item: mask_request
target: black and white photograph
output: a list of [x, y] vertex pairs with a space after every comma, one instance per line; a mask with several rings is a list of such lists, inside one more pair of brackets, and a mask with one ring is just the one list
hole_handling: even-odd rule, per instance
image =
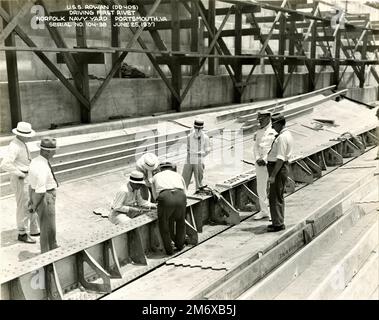
[[255, 301], [292, 300], [379, 300], [379, 0], [0, 0], [0, 266], [1, 300], [109, 300], [136, 301], [130, 310], [139, 319], [160, 316], [167, 318], [214, 316], [224, 318], [240, 318], [241, 312]]

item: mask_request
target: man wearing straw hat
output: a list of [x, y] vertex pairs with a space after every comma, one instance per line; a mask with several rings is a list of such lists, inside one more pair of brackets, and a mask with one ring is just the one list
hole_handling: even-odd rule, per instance
[[156, 208], [156, 204], [148, 201], [142, 198], [140, 190], [145, 184], [144, 177], [142, 173], [136, 170], [130, 173], [130, 175], [126, 185], [122, 190], [117, 193], [114, 199], [113, 203], [109, 217], [110, 222], [117, 224], [124, 223], [135, 217], [143, 212], [143, 208], [149, 209]]
[[186, 162], [184, 165], [182, 175], [186, 184], [187, 189], [191, 181], [192, 175], [194, 175], [196, 190], [202, 187], [202, 183], [204, 172], [204, 158], [209, 154], [211, 149], [210, 146], [209, 138], [203, 131], [204, 125], [204, 121], [197, 118], [194, 122], [194, 128], [187, 138], [187, 157]]
[[157, 169], [159, 164], [159, 162], [158, 158], [155, 154], [151, 153], [146, 153], [136, 161], [136, 170], [141, 172], [143, 175], [145, 183], [140, 189], [142, 197], [146, 200], [150, 201], [151, 199], [152, 201], [151, 192], [151, 182], [153, 175], [153, 171]]
[[26, 144], [36, 133], [28, 122], [19, 122], [16, 127], [11, 131], [17, 136], [9, 143], [7, 155], [6, 153], [1, 164], [1, 169], [9, 173], [10, 175], [10, 184], [15, 194], [16, 203], [17, 207], [16, 212], [16, 217], [18, 233], [18, 240], [27, 243], [36, 243], [36, 241], [27, 234], [29, 222], [30, 224], [30, 234], [33, 236], [38, 236], [40, 232], [38, 224], [38, 215], [35, 213], [29, 213], [27, 205], [28, 203], [28, 184], [27, 182], [29, 167], [31, 160], [30, 152]]
[[38, 145], [40, 149], [40, 155], [35, 158], [31, 161], [29, 174], [30, 176], [30, 186], [29, 190], [30, 194], [30, 212], [37, 212], [39, 217], [41, 231], [40, 240], [41, 253], [45, 253], [58, 247], [56, 239], [56, 223], [55, 214], [56, 191], [58, 184], [53, 170], [51, 166], [50, 161], [56, 153], [57, 147], [56, 138], [46, 137], [41, 139], [41, 141]]

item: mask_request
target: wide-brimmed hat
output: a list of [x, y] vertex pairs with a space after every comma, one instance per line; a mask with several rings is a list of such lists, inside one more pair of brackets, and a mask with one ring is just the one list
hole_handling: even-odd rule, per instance
[[202, 129], [204, 126], [204, 121], [199, 119], [196, 119], [194, 122], [194, 128], [197, 128]]
[[46, 137], [42, 138], [40, 143], [37, 143], [37, 145], [40, 149], [47, 150], [55, 150], [59, 147], [57, 147], [56, 139], [51, 137]]
[[132, 171], [129, 177], [129, 182], [137, 184], [141, 184], [145, 185], [144, 176], [142, 172], [135, 170], [133, 171]]
[[143, 161], [142, 166], [147, 170], [151, 171], [157, 169], [159, 162], [158, 158], [155, 154], [151, 153], [146, 153], [143, 157]]
[[16, 135], [26, 137], [31, 137], [35, 136], [35, 132], [32, 128], [31, 124], [26, 122], [18, 122], [17, 127], [11, 130]]

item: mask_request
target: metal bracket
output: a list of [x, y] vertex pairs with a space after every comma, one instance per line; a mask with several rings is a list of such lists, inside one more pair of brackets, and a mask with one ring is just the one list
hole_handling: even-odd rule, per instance
[[154, 222], [150, 224], [150, 247], [152, 251], [158, 253], [163, 254], [165, 253], [165, 249], [164, 249], [162, 237], [161, 237], [157, 220], [154, 221]]
[[323, 151], [325, 159], [325, 162], [327, 166], [335, 166], [342, 165], [343, 163], [343, 159], [342, 155], [338, 153], [338, 152], [331, 148], [329, 148]]
[[366, 133], [367, 141], [367, 145], [370, 146], [374, 145], [379, 144], [379, 137], [377, 137], [372, 133], [368, 131]]
[[219, 199], [218, 203], [223, 210], [226, 214], [226, 223], [231, 225], [235, 225], [239, 224], [241, 220], [239, 214], [239, 213], [224, 197], [220, 194], [219, 193], [218, 199]]
[[[104, 248], [103, 246], [104, 254], [103, 252], [104, 260], [104, 265], [105, 269], [111, 276], [111, 278], [122, 278], [120, 265], [114, 242], [114, 238], [113, 238], [104, 242]], [[114, 263], [113, 267], [111, 264], [111, 256]]]
[[198, 243], [198, 233], [196, 229], [186, 220], [185, 219], [186, 227], [186, 233], [188, 236], [188, 244], [195, 245], [199, 244]]
[[356, 157], [360, 155], [362, 153], [359, 147], [354, 143], [348, 139], [345, 142], [344, 140], [343, 146], [344, 146], [342, 154], [343, 157]]
[[[84, 288], [90, 290], [98, 292], [107, 293], [111, 292], [110, 274], [102, 268], [100, 264], [94, 260], [94, 258], [86, 251], [88, 250], [83, 250], [76, 255], [77, 259], [78, 280]], [[93, 269], [100, 278], [102, 278], [103, 282], [102, 284], [94, 283], [90, 282], [85, 279], [84, 268], [84, 264], [85, 262]]]
[[296, 181], [311, 184], [313, 183], [313, 174], [311, 170], [303, 160], [297, 160], [292, 166], [292, 170], [295, 182]]
[[308, 157], [307, 157], [303, 159], [304, 161], [311, 170], [314, 178], [320, 178], [322, 175], [322, 168], [316, 163], [311, 159]]
[[132, 230], [127, 233], [128, 239], [129, 256], [134, 263], [138, 264], [147, 265], [147, 262], [140, 233], [138, 229], [133, 229], [135, 230]]
[[247, 184], [243, 184], [243, 188], [247, 191], [246, 194], [249, 199], [253, 202], [257, 201], [258, 200], [259, 202], [259, 198], [258, 195], [253, 192], [250, 188], [245, 185]]
[[44, 267], [45, 277], [46, 294], [49, 300], [63, 300], [63, 295], [64, 297], [63, 291], [61, 286], [56, 268], [55, 263], [51, 263], [51, 264]]

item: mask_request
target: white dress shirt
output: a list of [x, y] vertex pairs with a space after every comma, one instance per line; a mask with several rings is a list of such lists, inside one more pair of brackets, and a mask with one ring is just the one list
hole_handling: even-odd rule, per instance
[[283, 161], [288, 161], [291, 159], [293, 152], [293, 147], [294, 143], [292, 135], [288, 129], [284, 128], [277, 137], [273, 143], [272, 147], [268, 155], [268, 161], [275, 162], [279, 159]]
[[152, 182], [152, 192], [155, 200], [156, 199], [158, 198], [160, 192], [164, 190], [176, 189], [180, 189], [184, 191], [185, 194], [186, 192], [186, 186], [184, 180], [182, 176], [176, 172], [169, 170], [165, 170], [161, 172], [160, 172], [155, 175], [154, 176]]
[[22, 141], [16, 137], [9, 143], [8, 150], [2, 161], [1, 165], [1, 169], [9, 173], [10, 174], [15, 175], [20, 177], [24, 177], [29, 170], [29, 166], [31, 161], [30, 153], [26, 144]]
[[43, 156], [39, 155], [31, 161], [29, 171], [29, 181], [31, 188], [35, 190], [36, 193], [44, 193], [48, 190], [55, 189], [57, 188], [57, 184], [55, 180], [51, 170], [49, 166], [48, 160]]
[[254, 158], [255, 162], [259, 159], [261, 159], [267, 162], [267, 157], [270, 150], [273, 142], [277, 133], [271, 126], [271, 121], [268, 125], [263, 128], [259, 128], [256, 133], [254, 137], [254, 142], [255, 140], [253, 151], [254, 149]]
[[188, 156], [192, 159], [201, 159], [208, 155], [211, 149], [210, 146], [210, 140], [207, 134], [205, 134], [202, 130], [198, 136], [195, 131], [196, 130], [192, 130], [190, 134], [188, 135], [187, 140], [187, 150]]
[[151, 208], [152, 203], [142, 198], [141, 194], [139, 189], [134, 191], [128, 182], [127, 187], [117, 193], [114, 199], [112, 207], [112, 210], [121, 212], [128, 213], [131, 206], [136, 207], [134, 206], [138, 206], [146, 208]]

